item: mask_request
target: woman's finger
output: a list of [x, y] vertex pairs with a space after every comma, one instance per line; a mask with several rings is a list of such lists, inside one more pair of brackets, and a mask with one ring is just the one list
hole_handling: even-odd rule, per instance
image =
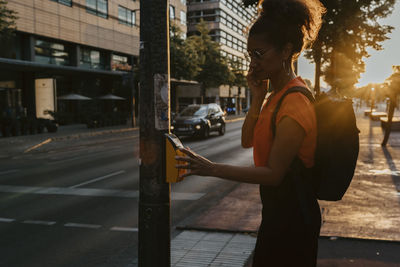
[[189, 156], [190, 157], [194, 157], [194, 155], [192, 151], [191, 151], [187, 148], [180, 148], [179, 150], [183, 153]]
[[192, 162], [193, 161], [192, 158], [187, 157], [175, 156], [175, 160], [180, 161], [188, 162]]
[[190, 164], [177, 164], [174, 166], [178, 169], [191, 169], [192, 168]]

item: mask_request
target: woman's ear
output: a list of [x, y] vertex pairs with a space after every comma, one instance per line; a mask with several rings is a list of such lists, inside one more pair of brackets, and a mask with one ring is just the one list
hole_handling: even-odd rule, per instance
[[282, 56], [284, 61], [286, 61], [291, 57], [293, 49], [293, 44], [291, 43], [287, 43], [284, 47], [284, 49], [282, 51]]

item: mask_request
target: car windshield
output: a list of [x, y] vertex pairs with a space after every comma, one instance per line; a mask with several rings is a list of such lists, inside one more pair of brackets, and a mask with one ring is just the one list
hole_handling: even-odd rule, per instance
[[207, 106], [187, 106], [180, 114], [180, 116], [202, 116], [207, 115]]

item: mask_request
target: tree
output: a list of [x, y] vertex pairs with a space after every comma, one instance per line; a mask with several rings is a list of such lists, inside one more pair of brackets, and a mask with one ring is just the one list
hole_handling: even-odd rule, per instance
[[382, 146], [386, 146], [387, 143], [390, 135], [392, 123], [395, 107], [396, 107], [397, 99], [400, 93], [400, 66], [392, 66], [393, 72], [390, 77], [386, 80], [386, 82], [388, 86], [389, 99], [390, 99], [388, 115], [388, 120], [385, 129], [384, 140], [383, 138]]
[[305, 77], [304, 82], [307, 84], [308, 88], [313, 89], [313, 87], [312, 83], [308, 78], [307, 80]]
[[325, 77], [325, 81], [333, 87], [331, 88], [340, 88], [342, 93], [347, 95], [353, 91], [354, 84], [356, 84], [360, 76], [360, 73], [356, 66], [354, 66], [354, 62], [350, 59], [343, 53], [336, 53], [333, 58], [335, 61], [330, 62], [335, 66], [329, 65], [326, 66], [323, 72]]
[[14, 42], [13, 38], [16, 27], [16, 23], [15, 22], [17, 18], [16, 12], [12, 10], [7, 8], [7, 1], [0, 0], [0, 57], [12, 58], [13, 56], [12, 52], [13, 42]]
[[[388, 91], [387, 84], [385, 83], [370, 83], [366, 85], [361, 87], [360, 87], [353, 91], [352, 95], [350, 96], [358, 98], [366, 102], [367, 103], [371, 101], [373, 96], [374, 97], [374, 101], [379, 102], [383, 101], [388, 95]], [[374, 90], [374, 96], [371, 95]]]
[[365, 67], [363, 59], [369, 56], [366, 48], [372, 48], [376, 50], [382, 50], [381, 43], [387, 39], [387, 35], [393, 30], [393, 27], [379, 24], [378, 19], [386, 17], [393, 12], [395, 0], [321, 0], [327, 10], [318, 38], [311, 49], [306, 53], [306, 57], [316, 63], [315, 90], [319, 94], [319, 82], [321, 71], [325, 78], [326, 82], [334, 88], [343, 92], [347, 90], [352, 90], [354, 86], [357, 82], [360, 74], [364, 71]]
[[1, 0], [0, 1], [0, 39], [3, 40], [10, 37], [15, 30], [16, 28], [15, 20], [17, 19], [16, 12], [12, 10], [7, 8], [7, 1]]
[[212, 41], [207, 24], [202, 20], [196, 27], [198, 34], [190, 36], [188, 41], [193, 43], [196, 47], [200, 63], [199, 65], [201, 70], [195, 77], [196, 80], [201, 83], [202, 90], [201, 95], [203, 104], [206, 93], [206, 88], [218, 87], [223, 84], [229, 84], [235, 79], [234, 75], [230, 69], [227, 62], [226, 58], [222, 56], [219, 44], [213, 41]]
[[237, 113], [238, 112], [240, 112], [242, 108], [242, 102], [240, 101], [240, 97], [243, 91], [247, 86], [247, 81], [246, 76], [244, 72], [242, 63], [238, 60], [230, 60], [229, 63], [230, 69], [233, 75], [233, 78], [228, 85], [232, 86], [236, 86], [238, 87], [237, 96], [232, 96], [235, 97], [239, 97], [236, 101], [237, 108], [236, 106]]
[[196, 52], [196, 48], [194, 42], [189, 39], [184, 39], [182, 36], [183, 34], [180, 28], [172, 21], [170, 23], [170, 65], [171, 77], [178, 79], [193, 80], [198, 74], [200, 70], [198, 53]]
[[231, 86], [246, 87], [247, 85], [247, 81], [246, 76], [244, 72], [243, 67], [240, 61], [238, 60], [230, 60], [229, 62], [229, 66], [231, 71], [233, 75], [233, 79], [229, 80], [229, 85]]

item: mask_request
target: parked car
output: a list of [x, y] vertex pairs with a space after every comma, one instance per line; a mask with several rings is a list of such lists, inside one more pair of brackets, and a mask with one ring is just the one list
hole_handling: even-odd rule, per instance
[[225, 135], [225, 114], [219, 105], [214, 103], [208, 104], [194, 104], [188, 106], [178, 114], [172, 122], [171, 129], [173, 133], [179, 136], [199, 136], [205, 138], [209, 137], [210, 132], [217, 131], [221, 135]]

